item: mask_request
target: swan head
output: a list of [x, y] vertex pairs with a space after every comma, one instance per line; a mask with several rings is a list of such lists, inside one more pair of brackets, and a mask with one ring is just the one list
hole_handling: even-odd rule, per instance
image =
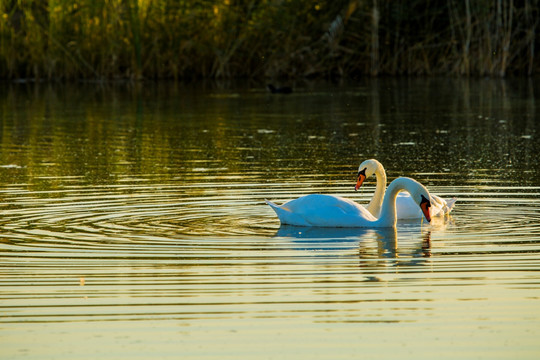
[[380, 164], [377, 160], [373, 159], [369, 159], [361, 163], [359, 167], [357, 177], [357, 181], [355, 187], [355, 191], [357, 191], [362, 185], [366, 178], [367, 178], [374, 174], [378, 168], [379, 168]]
[[424, 216], [428, 222], [431, 222], [430, 208], [431, 206], [430, 200], [423, 195], [421, 195], [421, 201], [419, 205], [424, 215]]
[[[410, 193], [411, 197], [420, 208], [424, 216], [429, 223], [431, 220], [430, 210], [431, 204], [431, 200], [430, 202], [431, 197], [427, 189], [423, 185], [416, 181], [411, 179], [407, 180], [412, 181], [413, 186], [409, 186], [405, 189]], [[402, 179], [406, 179], [408, 178], [399, 178]]]

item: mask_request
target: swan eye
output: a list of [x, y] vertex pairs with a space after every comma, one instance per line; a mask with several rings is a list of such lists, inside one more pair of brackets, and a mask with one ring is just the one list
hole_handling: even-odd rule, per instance
[[363, 169], [358, 172], [357, 179], [360, 175], [364, 175], [362, 176], [366, 177], [366, 174], [365, 173], [367, 169], [367, 167]]

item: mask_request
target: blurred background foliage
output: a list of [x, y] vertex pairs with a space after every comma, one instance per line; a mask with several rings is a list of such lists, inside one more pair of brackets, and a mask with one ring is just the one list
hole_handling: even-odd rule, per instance
[[538, 47], [539, 0], [320, 0], [92, 0], [0, 0], [0, 78], [9, 79], [178, 79], [246, 77], [253, 78], [346, 77], [369, 75], [426, 75], [505, 76], [509, 74], [532, 75], [539, 72], [540, 67], [536, 51]]

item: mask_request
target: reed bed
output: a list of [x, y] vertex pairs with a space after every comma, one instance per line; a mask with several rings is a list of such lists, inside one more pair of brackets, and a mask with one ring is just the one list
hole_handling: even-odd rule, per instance
[[176, 0], [0, 0], [0, 79], [176, 79], [244, 77], [259, 78], [284, 78], [380, 75], [423, 75], [504, 76], [515, 74], [531, 76], [539, 71], [540, 67], [536, 51], [539, 41], [537, 34], [540, 16], [539, 0], [412, 0], [408, 1], [388, 0], [259, 0], [182, 1]]

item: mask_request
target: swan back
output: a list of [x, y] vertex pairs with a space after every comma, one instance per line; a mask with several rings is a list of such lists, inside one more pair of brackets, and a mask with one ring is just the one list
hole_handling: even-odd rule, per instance
[[332, 195], [314, 194], [310, 194], [287, 202], [281, 205], [277, 205], [267, 200], [265, 201], [276, 213], [282, 224], [301, 226], [340, 227], [370, 227], [377, 219], [372, 215], [363, 207], [351, 200]]

